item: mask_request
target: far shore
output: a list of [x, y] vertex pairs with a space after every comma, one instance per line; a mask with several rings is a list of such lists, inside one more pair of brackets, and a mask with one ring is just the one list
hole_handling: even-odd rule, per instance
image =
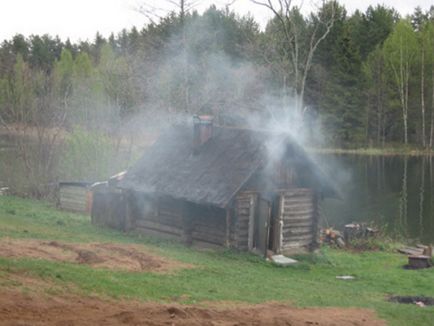
[[[386, 147], [366, 147], [350, 148], [328, 147], [324, 148], [314, 147], [308, 147], [307, 150], [312, 153], [319, 154], [352, 155], [379, 156], [434, 156], [434, 148], [422, 148], [409, 145], [406, 146], [398, 144], [386, 144]], [[0, 125], [0, 136], [25, 137], [36, 138], [38, 134], [36, 127], [25, 127], [21, 125], [10, 125], [9, 128]], [[142, 130], [140, 137], [134, 137], [134, 144], [146, 147], [150, 145], [157, 137], [155, 131], [149, 132]], [[64, 139], [69, 132], [63, 128], [48, 128], [43, 132], [52, 136], [55, 134], [58, 142]], [[127, 142], [127, 137], [122, 137], [123, 142]], [[129, 135], [130, 139], [131, 141], [131, 135]]]
[[434, 155], [434, 149], [426, 149], [410, 147], [402, 147], [400, 148], [394, 147], [374, 148], [376, 147], [364, 148], [345, 149], [341, 148], [313, 148], [315, 147], [307, 149], [311, 152], [319, 154], [353, 155], [378, 156], [430, 156], [430, 157]]

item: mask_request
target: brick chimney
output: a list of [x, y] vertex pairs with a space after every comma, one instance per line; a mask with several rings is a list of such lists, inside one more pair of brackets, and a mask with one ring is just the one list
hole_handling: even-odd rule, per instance
[[193, 119], [194, 128], [193, 139], [193, 151], [196, 155], [202, 146], [204, 144], [210, 140], [213, 136], [213, 120], [214, 120], [213, 116], [207, 115], [203, 115], [199, 116], [194, 114]]

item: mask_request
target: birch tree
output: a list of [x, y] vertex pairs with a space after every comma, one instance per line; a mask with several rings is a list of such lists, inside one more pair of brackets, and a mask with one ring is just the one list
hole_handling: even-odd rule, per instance
[[426, 55], [424, 56], [427, 58], [426, 63], [426, 67], [431, 67], [427, 69], [430, 76], [431, 84], [431, 88], [430, 92], [431, 102], [429, 134], [429, 146], [431, 149], [434, 145], [434, 22], [430, 20], [426, 25], [424, 29], [424, 34]]
[[410, 23], [408, 20], [402, 20], [396, 25], [395, 29], [385, 42], [384, 46], [386, 61], [389, 68], [392, 73], [395, 86], [399, 95], [404, 131], [404, 142], [406, 146], [408, 143], [408, 121], [409, 99], [410, 76], [414, 73], [414, 69], [417, 52], [417, 39]]
[[420, 46], [420, 90], [421, 112], [421, 122], [422, 136], [421, 134], [422, 141], [422, 145], [425, 149], [426, 145], [426, 134], [425, 127], [426, 129], [425, 116], [425, 64], [426, 42], [426, 35], [425, 31], [421, 31], [419, 36]]
[[417, 7], [411, 19], [412, 25], [417, 34], [418, 46], [419, 51], [418, 55], [420, 71], [420, 98], [421, 120], [421, 142], [423, 147], [425, 148], [427, 143], [426, 138], [425, 99], [425, 87], [426, 83], [425, 70], [425, 66], [427, 50], [427, 35], [428, 37], [427, 29], [427, 25], [428, 15], [423, 13], [422, 9], [419, 7]]

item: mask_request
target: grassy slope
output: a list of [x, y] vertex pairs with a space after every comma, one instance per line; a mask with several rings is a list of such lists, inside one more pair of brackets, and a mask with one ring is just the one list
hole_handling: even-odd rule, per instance
[[[144, 300], [168, 301], [180, 298], [186, 302], [199, 302], [205, 300], [232, 300], [256, 303], [272, 300], [290, 301], [299, 306], [320, 306], [365, 307], [372, 308], [394, 325], [432, 325], [434, 307], [422, 308], [412, 305], [401, 305], [385, 302], [387, 295], [419, 295], [434, 296], [434, 269], [414, 271], [401, 269], [406, 261], [406, 257], [395, 253], [375, 252], [356, 254], [324, 248], [319, 254], [299, 257], [301, 264], [287, 268], [275, 267], [254, 256], [227, 251], [199, 251], [169, 242], [164, 242], [97, 228], [90, 225], [88, 217], [58, 211], [43, 202], [0, 196], [0, 237], [33, 238], [79, 242], [103, 241], [108, 242], [138, 243], [160, 251], [162, 255], [195, 264], [197, 268], [182, 271], [172, 275], [158, 275], [150, 273], [134, 273], [97, 270], [81, 265], [26, 259], [15, 260], [0, 258], [0, 272], [25, 272], [66, 285], [72, 283], [85, 293], [95, 293], [116, 297], [127, 297]], [[335, 275], [355, 275], [357, 279], [353, 281], [336, 280]]]

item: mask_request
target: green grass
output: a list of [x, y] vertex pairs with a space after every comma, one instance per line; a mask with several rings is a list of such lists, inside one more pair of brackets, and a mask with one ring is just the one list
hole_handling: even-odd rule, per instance
[[[45, 202], [8, 197], [0, 197], [0, 237], [49, 239], [73, 242], [92, 242], [97, 241], [142, 244], [161, 254], [197, 266], [192, 269], [185, 269], [173, 274], [162, 274], [112, 271], [68, 263], [50, 262], [32, 259], [12, 259], [0, 258], [0, 273], [24, 273], [52, 281], [61, 286], [69, 286], [87, 294], [157, 301], [170, 301], [180, 299], [187, 303], [218, 300], [229, 300], [254, 303], [269, 301], [288, 301], [299, 306], [332, 306], [373, 308], [392, 325], [432, 325], [434, 307], [421, 308], [414, 305], [404, 305], [386, 302], [388, 295], [415, 295], [434, 296], [434, 268], [415, 271], [402, 269], [407, 257], [391, 252], [376, 252], [354, 253], [323, 247], [318, 254], [297, 256], [301, 264], [286, 268], [274, 266], [255, 256], [226, 250], [216, 251], [200, 251], [177, 244], [95, 227], [90, 224], [89, 217], [57, 211]], [[336, 280], [336, 275], [353, 275], [357, 279], [349, 281]]]

